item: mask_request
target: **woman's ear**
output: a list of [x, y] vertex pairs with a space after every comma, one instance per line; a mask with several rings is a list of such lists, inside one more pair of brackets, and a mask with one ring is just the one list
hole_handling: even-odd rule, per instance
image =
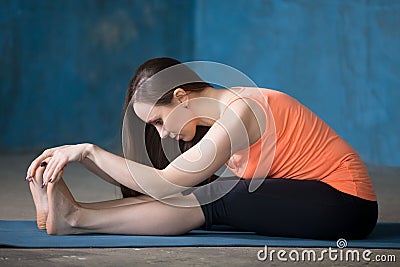
[[[176, 88], [178, 89], [175, 89], [173, 94], [174, 98], [178, 100], [181, 103], [187, 102], [189, 100], [188, 95], [188, 94], [185, 90], [181, 88]], [[187, 106], [187, 103], [186, 104]]]

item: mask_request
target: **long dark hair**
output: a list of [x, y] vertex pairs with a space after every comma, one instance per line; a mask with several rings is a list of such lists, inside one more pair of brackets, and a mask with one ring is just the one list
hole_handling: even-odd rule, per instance
[[[140, 87], [151, 77], [163, 70], [176, 65], [183, 66], [182, 63], [175, 59], [166, 57], [149, 59], [139, 66], [129, 84], [126, 93], [122, 116], [124, 117], [130, 104], [132, 104], [132, 97], [136, 97], [140, 101], [155, 101], [156, 105], [169, 105], [172, 100], [174, 90], [178, 87], [188, 91], [201, 91], [208, 87], [213, 87], [209, 83], [202, 81], [200, 77], [193, 71], [189, 68], [185, 67], [185, 73], [193, 78], [193, 82], [182, 84], [169, 90], [164, 94], [160, 94], [160, 88], [156, 86], [150, 86]], [[125, 151], [125, 157], [140, 163], [145, 164], [158, 169], [164, 169], [170, 162], [164, 152], [161, 142], [161, 138], [153, 125], [145, 123], [145, 144], [140, 145], [140, 141], [141, 137], [136, 134], [129, 138], [137, 140], [128, 140], [130, 149]], [[190, 141], [179, 140], [179, 148], [182, 153], [196, 144], [206, 134], [210, 127], [204, 126], [197, 126], [194, 138]], [[123, 197], [133, 197], [143, 194], [139, 192], [121, 185], [121, 190]], [[139, 150], [144, 148], [150, 160], [150, 162], [141, 158], [142, 153], [134, 153]], [[201, 185], [208, 183], [218, 178], [215, 174], [198, 185]], [[132, 119], [136, 120], [136, 123], [144, 123], [132, 112]], [[172, 139], [168, 142], [174, 142]], [[156, 96], [162, 95], [160, 98]], [[125, 132], [127, 129], [123, 129]]]

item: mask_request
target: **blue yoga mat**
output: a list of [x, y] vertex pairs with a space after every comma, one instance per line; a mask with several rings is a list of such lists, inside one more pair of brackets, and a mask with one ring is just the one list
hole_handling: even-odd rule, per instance
[[[163, 247], [188, 246], [192, 247], [205, 246], [247, 246], [294, 247], [337, 247], [337, 241], [332, 241], [296, 238], [274, 237], [259, 235], [252, 232], [248, 232], [236, 231], [232, 228], [228, 226], [214, 226], [210, 231], [200, 230], [193, 230], [184, 235], [176, 236], [138, 236], [95, 234], [80, 235], [54, 236], [47, 235], [45, 231], [37, 229], [35, 221], [0, 221], [0, 246], [7, 247], [46, 248], [77, 248], [106, 247], [110, 248], [119, 247]], [[378, 223], [373, 232], [367, 239], [361, 240], [347, 240], [347, 247], [370, 248], [400, 248], [400, 223]]]

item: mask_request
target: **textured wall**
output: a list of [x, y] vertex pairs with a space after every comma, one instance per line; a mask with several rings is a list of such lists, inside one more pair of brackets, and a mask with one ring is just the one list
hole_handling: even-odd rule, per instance
[[186, 61], [193, 50], [192, 38], [193, 9], [190, 2], [154, 0], [125, 1], [20, 1], [0, 1], [0, 87], [1, 93], [0, 148], [2, 152], [17, 151], [40, 151], [45, 147], [86, 141], [106, 146], [120, 145], [121, 111], [127, 84], [135, 70], [142, 62], [150, 58], [160, 56], [171, 56]]
[[169, 56], [184, 60], [209, 60], [228, 64], [244, 72], [260, 86], [282, 90], [297, 98], [324, 119], [358, 151], [366, 162], [378, 164], [400, 166], [400, 130], [400, 107], [396, 104], [400, 99], [400, 1], [364, 1], [360, 0], [338, 1], [298, 0], [294, 1], [194, 0], [77, 1], [10, 1], [0, 1], [0, 107], [2, 115], [0, 121], [0, 152], [21, 151], [39, 151], [45, 147], [67, 143], [88, 142], [96, 143], [104, 147], [120, 145], [121, 108], [127, 83], [137, 66], [151, 57]]
[[278, 89], [295, 97], [315, 112], [329, 124], [358, 151], [366, 162], [378, 164], [400, 166], [400, 67], [400, 1], [316, 1], [312, 0], [274, 1], [196, 1], [195, 59], [218, 61], [234, 67], [242, 71], [255, 81], [258, 86]]

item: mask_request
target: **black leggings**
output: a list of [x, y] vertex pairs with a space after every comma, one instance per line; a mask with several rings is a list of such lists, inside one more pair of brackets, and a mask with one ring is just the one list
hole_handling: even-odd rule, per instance
[[[266, 178], [256, 191], [249, 193], [248, 188], [251, 179], [240, 179], [233, 189], [222, 197], [210, 203], [201, 206], [205, 219], [205, 223], [201, 229], [210, 230], [212, 225], [229, 225], [239, 230], [250, 231], [263, 235], [309, 238], [318, 239], [330, 239], [334, 240], [339, 238], [354, 239], [361, 239], [366, 237], [374, 228], [377, 222], [378, 212], [378, 205], [376, 201], [370, 201], [342, 192], [323, 182], [315, 180], [304, 180], [280, 178]], [[218, 191], [218, 186], [212, 191]], [[194, 190], [194, 195], [199, 199]]]

